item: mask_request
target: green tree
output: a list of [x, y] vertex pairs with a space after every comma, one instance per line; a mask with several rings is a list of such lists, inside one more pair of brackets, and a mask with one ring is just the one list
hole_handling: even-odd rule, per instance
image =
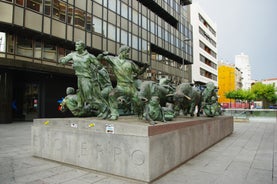
[[230, 99], [239, 100], [244, 100], [244, 91], [241, 89], [237, 90], [230, 91], [226, 93], [225, 92], [225, 97]]
[[225, 92], [225, 97], [229, 99], [236, 99], [235, 95], [235, 91], [233, 90], [234, 91], [230, 91], [226, 93]]
[[276, 103], [277, 100], [276, 89], [274, 85], [275, 84], [264, 84], [260, 82], [257, 83], [256, 83], [251, 87], [251, 91], [255, 94], [256, 98], [256, 100], [260, 100], [263, 101], [263, 108], [268, 108], [269, 105], [272, 104]]
[[254, 93], [250, 90], [237, 89], [239, 90], [235, 90], [227, 92], [225, 95], [226, 98], [237, 100], [247, 101], [248, 103], [251, 102], [251, 101], [256, 99], [256, 97]]
[[256, 97], [254, 93], [250, 90], [244, 90], [243, 94], [244, 92], [243, 96], [245, 101], [246, 100], [248, 102], [250, 102], [256, 99]]
[[[240, 99], [241, 94], [238, 93], [241, 93], [235, 90], [231, 90], [233, 91], [230, 91], [226, 93], [225, 92], [225, 96], [226, 98], [235, 100]], [[231, 106], [231, 100], [230, 102], [230, 108]]]

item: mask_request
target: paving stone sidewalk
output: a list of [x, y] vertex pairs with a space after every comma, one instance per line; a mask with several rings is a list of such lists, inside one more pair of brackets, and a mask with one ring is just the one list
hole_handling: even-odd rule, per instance
[[[187, 162], [152, 183], [157, 184], [277, 184], [277, 124], [276, 119], [260, 118], [258, 119], [252, 119], [248, 122], [235, 123], [233, 134], [223, 140]], [[31, 138], [31, 122], [20, 122], [9, 124], [0, 124], [0, 184], [53, 184], [57, 183], [68, 184], [141, 184], [144, 182], [136, 181], [76, 167], [69, 165], [34, 157], [31, 154], [30, 146]]]

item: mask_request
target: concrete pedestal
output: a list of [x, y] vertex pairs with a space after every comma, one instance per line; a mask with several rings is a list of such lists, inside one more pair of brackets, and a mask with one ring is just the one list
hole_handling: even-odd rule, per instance
[[95, 118], [66, 118], [44, 119], [35, 119], [32, 128], [32, 147], [33, 155], [90, 169], [143, 181], [150, 182], [181, 164], [222, 139], [233, 132], [233, 117], [222, 117], [208, 118], [204, 117], [196, 118], [178, 118], [174, 121], [159, 124], [152, 126], [137, 119], [137, 117], [122, 117], [117, 121], [99, 120]]

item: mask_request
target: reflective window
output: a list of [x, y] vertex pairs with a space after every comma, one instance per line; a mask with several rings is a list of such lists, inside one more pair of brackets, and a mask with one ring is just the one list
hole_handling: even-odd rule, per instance
[[172, 35], [173, 41], [173, 43], [172, 44], [176, 46], [177, 46], [176, 41], [177, 43], [176, 39], [176, 36]]
[[116, 40], [115, 35], [116, 35], [115, 32], [116, 34], [116, 30], [115, 26], [114, 26], [110, 24], [108, 24], [108, 38], [113, 39], [111, 40]]
[[67, 23], [69, 24], [73, 24], [73, 18], [72, 20], [73, 14], [73, 6], [69, 5], [68, 4], [67, 15]]
[[142, 39], [138, 37], [138, 50], [141, 50], [141, 45]]
[[35, 41], [34, 56], [36, 58], [41, 58], [42, 56], [42, 45], [41, 41]]
[[162, 35], [162, 31], [161, 26], [158, 26], [158, 35], [161, 39]]
[[129, 44], [128, 43], [128, 35], [126, 31], [122, 30], [121, 31], [121, 43], [125, 45]]
[[173, 2], [173, 9], [177, 12], [179, 12], [177, 3], [174, 1]]
[[142, 25], [142, 21], [141, 14], [138, 14], [138, 25], [141, 26]]
[[52, 60], [56, 61], [57, 59], [57, 55], [56, 46], [51, 44], [44, 44], [43, 53], [43, 58], [46, 59]]
[[23, 56], [32, 58], [52, 60], [52, 61], [56, 62], [58, 58], [62, 57], [71, 52], [70, 50], [67, 50], [61, 47], [57, 47], [57, 46], [53, 44], [45, 43], [41, 40], [33, 40], [25, 37], [21, 37], [13, 35], [8, 34], [7, 37], [7, 52], [10, 53], [15, 53], [15, 54]]
[[33, 57], [32, 41], [31, 39], [20, 37], [17, 38], [16, 50], [16, 54], [29, 57]]
[[166, 41], [170, 40], [168, 38], [168, 31], [165, 30], [165, 38], [164, 36], [165, 41]]
[[85, 11], [84, 11], [80, 9], [75, 8], [74, 15], [74, 22], [75, 26], [78, 26], [84, 28], [85, 22]]
[[113, 11], [116, 12], [116, 0], [109, 0], [108, 8]]
[[142, 51], [147, 51], [147, 41], [142, 39]]
[[98, 33], [102, 34], [102, 20], [98, 18], [94, 17], [93, 20], [94, 31]]
[[176, 39], [176, 47], [179, 48], [180, 48], [181, 45], [180, 44], [181, 40], [177, 38]]
[[133, 11], [133, 17], [132, 18], [134, 23], [138, 24], [138, 12], [134, 10]]
[[92, 26], [92, 22], [91, 15], [88, 13], [87, 12], [86, 19], [86, 29], [87, 31], [91, 31]]
[[99, 4], [94, 4], [93, 7], [93, 13], [95, 16], [102, 17], [102, 8], [103, 10], [102, 6], [98, 5]]
[[57, 18], [58, 20], [59, 16], [59, 11], [60, 13], [59, 8], [59, 1], [55, 0], [54, 2], [53, 0], [53, 16], [52, 14], [53, 18]]
[[6, 52], [6, 33], [4, 32], [0, 32], [0, 52]]
[[61, 47], [58, 47], [58, 58], [64, 57], [66, 54], [65, 53], [65, 49]]
[[107, 35], [107, 22], [103, 21], [102, 33], [105, 38]]
[[98, 2], [96, 3], [102, 4], [102, 0], [94, 0], [94, 2]]
[[120, 28], [117, 27], [117, 36], [116, 41], [119, 42], [120, 42]]
[[147, 29], [147, 18], [144, 16], [142, 16], [142, 27], [146, 29]]
[[121, 4], [121, 15], [126, 18], [128, 18], [128, 6], [126, 4], [122, 3]]
[[[16, 0], [16, 2], [15, 0], [16, 4], [21, 5], [23, 5], [23, 0]], [[12, 3], [12, 0], [11, 1]]]
[[108, 0], [103, 0], [103, 4], [102, 2], [103, 6], [108, 7]]
[[45, 0], [44, 5], [44, 13], [45, 15], [49, 15], [50, 17], [51, 13], [51, 0]]
[[155, 33], [155, 26], [154, 22], [151, 21], [150, 25], [151, 31], [154, 35]]
[[121, 14], [121, 8], [120, 3], [119, 1], [116, 9], [117, 14]]
[[128, 20], [132, 21], [132, 8], [131, 7], [127, 8], [129, 9], [129, 13]]
[[12, 53], [14, 53], [14, 35], [12, 35], [8, 34], [7, 41], [7, 50], [8, 48], [7, 52]]
[[187, 27], [185, 29], [185, 35], [187, 38], [191, 38], [189, 36], [189, 31]]
[[132, 46], [131, 43], [132, 37], [131, 33], [128, 33], [128, 46], [131, 47]]
[[[75, 0], [75, 7], [77, 7], [83, 10], [86, 10], [86, 7], [89, 7], [90, 10], [91, 6], [89, 6], [90, 4], [90, 3], [85, 1], [88, 1], [86, 0]], [[66, 1], [68, 0], [63, 0]]]
[[188, 47], [188, 54], [191, 55], [192, 55], [192, 48], [190, 47]]
[[42, 12], [41, 8], [42, 6], [42, 1], [38, 0], [27, 0], [27, 5], [26, 3], [27, 8], [34, 10], [38, 12]]
[[59, 20], [63, 21], [64, 23], [66, 19], [66, 3], [62, 2], [60, 2], [59, 5]]
[[132, 47], [136, 49], [138, 49], [138, 37], [134, 35], [132, 37]]
[[174, 0], [171, 0], [170, 2], [170, 6], [173, 7], [174, 7]]
[[53, 4], [53, 17], [62, 21], [65, 22], [66, 16], [66, 3], [58, 0], [54, 0], [52, 6]]

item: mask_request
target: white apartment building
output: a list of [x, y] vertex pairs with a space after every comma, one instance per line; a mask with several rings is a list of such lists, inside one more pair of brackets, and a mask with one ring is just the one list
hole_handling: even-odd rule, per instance
[[273, 84], [275, 88], [276, 89], [275, 94], [277, 94], [277, 78], [268, 78], [270, 79], [265, 79], [261, 81], [262, 83], [267, 85], [270, 84], [272, 85]]
[[198, 3], [194, 3], [190, 5], [191, 11], [190, 17], [191, 23], [193, 27], [193, 63], [191, 66], [191, 77], [192, 81], [198, 81], [203, 83], [212, 82], [218, 87], [218, 82], [217, 77], [218, 73], [217, 68], [218, 63], [217, 54], [217, 30], [216, 25], [209, 17], [201, 8]]
[[246, 55], [243, 53], [240, 54], [235, 56], [235, 66], [241, 70], [242, 74], [242, 89], [250, 89], [251, 87], [252, 80], [251, 79], [251, 69], [248, 55]]

